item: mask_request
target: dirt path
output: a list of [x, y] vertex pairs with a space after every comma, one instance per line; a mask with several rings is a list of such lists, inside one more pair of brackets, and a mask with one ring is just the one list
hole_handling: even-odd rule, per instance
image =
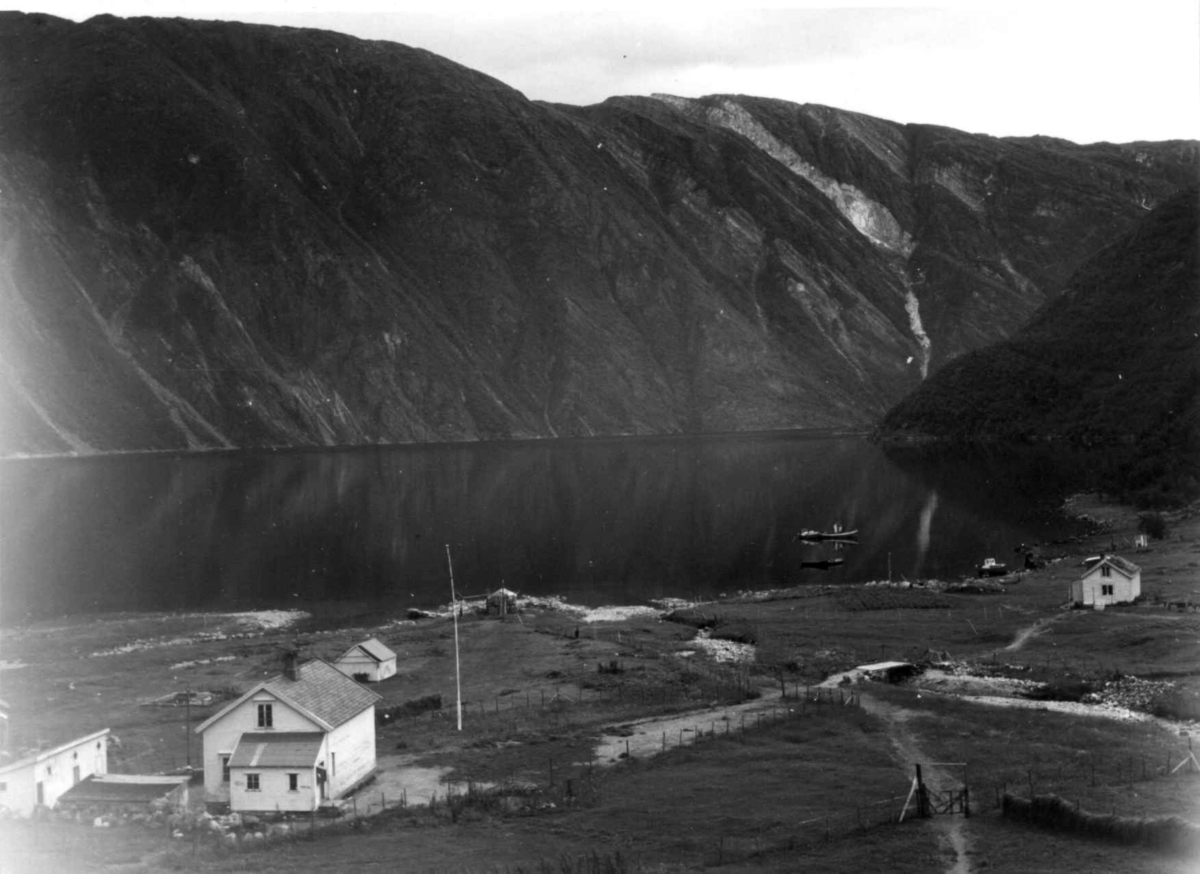
[[1036, 621], [1029, 626], [1019, 631], [1011, 643], [999, 651], [1008, 652], [1014, 652], [1023, 648], [1028, 641], [1034, 637], [1043, 633], [1048, 627], [1062, 618], [1065, 614], [1060, 612], [1053, 616], [1040, 619]]
[[398, 805], [403, 797], [409, 806], [427, 804], [434, 795], [444, 795], [443, 777], [453, 769], [446, 767], [423, 767], [414, 765], [415, 755], [393, 755], [378, 756], [376, 780], [362, 793], [370, 804], [385, 798], [389, 807]]
[[[918, 763], [922, 763], [922, 779], [930, 789], [941, 791], [957, 788], [962, 784], [960, 772], [932, 762], [931, 758], [922, 750], [915, 735], [908, 726], [908, 721], [917, 712], [879, 700], [867, 694], [860, 694], [861, 704], [864, 710], [883, 719], [889, 727], [889, 737], [901, 761], [909, 768]], [[970, 845], [967, 819], [960, 815], [939, 815], [929, 820], [937, 835], [937, 840], [947, 860], [946, 874], [970, 874], [972, 869], [969, 861]]]
[[643, 719], [621, 725], [601, 736], [596, 748], [596, 759], [599, 764], [608, 765], [619, 761], [628, 752], [629, 757], [647, 757], [695, 740], [699, 733], [738, 731], [757, 714], [776, 710], [782, 706], [778, 689], [765, 690], [761, 698], [730, 706], [701, 708], [681, 714]]

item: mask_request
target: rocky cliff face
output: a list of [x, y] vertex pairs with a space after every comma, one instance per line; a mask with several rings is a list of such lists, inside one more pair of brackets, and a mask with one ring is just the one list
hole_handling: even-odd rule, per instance
[[926, 126], [902, 126], [833, 109], [742, 97], [618, 98], [585, 108], [534, 103], [497, 81], [420, 50], [322, 32], [176, 20], [96, 18], [79, 25], [43, 15], [3, 14], [0, 25], [0, 452], [97, 451], [865, 426], [948, 358], [1009, 333], [1054, 292], [1077, 264], [1196, 173], [1194, 143], [1079, 146], [1053, 140], [1000, 140]]
[[1200, 190], [1192, 186], [1167, 200], [1127, 233], [1088, 260], [1075, 272], [1063, 293], [1044, 306], [1011, 339], [965, 355], [946, 366], [889, 412], [875, 433], [879, 439], [901, 443], [1052, 442], [1105, 450], [1089, 460], [1098, 489], [1149, 505], [1176, 503], [1200, 496]]

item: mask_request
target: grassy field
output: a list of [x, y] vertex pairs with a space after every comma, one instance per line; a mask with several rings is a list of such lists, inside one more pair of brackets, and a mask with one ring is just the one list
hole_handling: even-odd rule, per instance
[[[58, 822], [0, 824], [2, 871], [323, 871], [382, 864], [406, 872], [723, 870], [930, 871], [961, 864], [998, 871], [1185, 871], [1189, 862], [1138, 848], [1101, 845], [1004, 821], [995, 812], [999, 793], [1055, 792], [1092, 811], [1132, 816], [1175, 814], [1200, 822], [1200, 774], [1165, 774], [1189, 748], [1177, 726], [1027, 708], [987, 706], [932, 691], [932, 683], [856, 685], [868, 706], [832, 704], [804, 705], [811, 686], [855, 665], [893, 658], [949, 657], [954, 671], [1055, 684], [1055, 688], [1095, 688], [1121, 674], [1169, 680], [1181, 696], [1200, 692], [1200, 613], [1169, 611], [1157, 601], [1200, 600], [1200, 519], [1182, 514], [1172, 517], [1167, 538], [1130, 557], [1142, 565], [1146, 603], [1100, 613], [1061, 609], [1080, 559], [1134, 533], [1132, 516], [1112, 509], [1114, 525], [1048, 566], [993, 595], [870, 586], [787, 590], [768, 598], [699, 605], [667, 621], [653, 615], [591, 625], [558, 611], [529, 611], [502, 621], [468, 615], [460, 624], [465, 725], [454, 731], [454, 640], [451, 620], [349, 615], [326, 626], [255, 627], [248, 617], [126, 615], [62, 619], [4, 633], [0, 661], [25, 665], [0, 672], [0, 695], [11, 704], [14, 741], [62, 740], [108, 724], [122, 741], [110, 758], [110, 771], [145, 774], [183, 765], [189, 757], [186, 708], [140, 706], [187, 687], [233, 695], [278, 671], [279, 645], [299, 641], [306, 656], [335, 657], [354, 641], [373, 633], [399, 653], [400, 674], [375, 686], [388, 706], [441, 694], [443, 710], [397, 720], [378, 729], [378, 755], [446, 770], [449, 787], [512, 780], [537, 788], [529, 805], [501, 804], [492, 794], [401, 809], [319, 830], [316, 835], [228, 850], [130, 827], [102, 830]], [[964, 762], [976, 816], [891, 822], [904, 804], [915, 762]], [[693, 713], [699, 732], [672, 734], [662, 754], [595, 763], [597, 739], [626, 731], [635, 720], [668, 718]], [[719, 664], [706, 654], [696, 626], [716, 640], [754, 644], [752, 664]], [[721, 721], [719, 712], [740, 702], [777, 718]], [[214, 711], [196, 707], [193, 726]], [[199, 762], [199, 741], [191, 740], [191, 759]]]

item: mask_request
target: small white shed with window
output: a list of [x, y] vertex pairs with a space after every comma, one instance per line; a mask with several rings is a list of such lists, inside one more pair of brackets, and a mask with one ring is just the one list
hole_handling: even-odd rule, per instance
[[343, 673], [357, 681], [364, 682], [377, 682], [395, 675], [397, 666], [397, 654], [374, 637], [352, 646], [334, 662], [334, 666]]
[[1071, 601], [1077, 605], [1090, 606], [1101, 611], [1106, 605], [1133, 602], [1141, 593], [1140, 567], [1116, 555], [1095, 556], [1087, 561], [1085, 573], [1071, 585]]

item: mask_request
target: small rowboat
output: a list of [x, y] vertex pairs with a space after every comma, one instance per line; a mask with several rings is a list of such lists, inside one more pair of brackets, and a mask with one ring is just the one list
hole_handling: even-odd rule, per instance
[[822, 532], [809, 529], [805, 529], [795, 536], [794, 540], [816, 541], [835, 540], [845, 540], [857, 538], [858, 533], [858, 529], [842, 530], [838, 529], [828, 532]]

